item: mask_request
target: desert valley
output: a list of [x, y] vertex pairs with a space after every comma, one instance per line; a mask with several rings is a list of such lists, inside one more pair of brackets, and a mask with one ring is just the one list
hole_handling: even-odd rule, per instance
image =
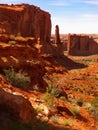
[[98, 34], [60, 34], [59, 29], [60, 31], [59, 25], [55, 25], [55, 34], [51, 34], [52, 22], [50, 13], [41, 9], [33, 5], [25, 4], [10, 5], [6, 4], [0, 4], [0, 130], [61, 130], [98, 130]]

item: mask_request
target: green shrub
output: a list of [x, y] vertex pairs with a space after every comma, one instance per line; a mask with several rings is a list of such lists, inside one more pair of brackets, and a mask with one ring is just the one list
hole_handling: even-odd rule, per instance
[[70, 120], [66, 119], [63, 120], [63, 125], [68, 126], [72, 125], [71, 124]]
[[97, 76], [95, 79], [96, 80], [98, 80]]
[[73, 106], [71, 110], [72, 114], [75, 116], [80, 114], [80, 108], [77, 106]]
[[47, 83], [46, 91], [42, 97], [41, 99], [45, 102], [45, 104], [51, 107], [54, 107], [55, 105], [53, 100], [55, 96], [56, 98], [60, 97], [61, 93], [62, 93], [62, 89], [57, 87], [52, 81], [45, 79], [45, 80]]
[[58, 117], [60, 116], [52, 116], [51, 119], [54, 123], [58, 123], [58, 124], [67, 126], [71, 126], [71, 123], [69, 119]]
[[91, 103], [92, 106], [90, 111], [91, 111], [93, 116], [97, 119], [98, 119], [98, 98], [94, 99]]
[[58, 87], [52, 82], [51, 81], [47, 81], [48, 86], [46, 88], [46, 92], [51, 94], [52, 95], [57, 98], [61, 95], [62, 91], [62, 89]]
[[91, 103], [87, 102], [86, 101], [83, 105], [83, 107], [89, 111], [95, 118], [96, 119], [98, 119], [98, 98], [95, 98]]
[[15, 35], [17, 36], [21, 36], [21, 32], [19, 32]]
[[91, 103], [87, 102], [84, 102], [83, 105], [84, 108], [89, 111], [91, 107]]
[[42, 110], [41, 106], [37, 106], [39, 107], [36, 107], [36, 112], [38, 113], [42, 111]]
[[60, 100], [65, 101], [63, 102], [67, 102], [68, 101], [66, 97], [62, 96], [60, 96]]
[[55, 123], [58, 123], [58, 118], [60, 117], [56, 116], [51, 116], [51, 120]]
[[48, 93], [45, 93], [41, 98], [47, 106], [51, 107], [55, 107], [53, 106], [55, 105], [53, 100], [54, 96]]
[[8, 42], [8, 44], [13, 45], [17, 44], [16, 43], [16, 41], [12, 40]]
[[22, 71], [16, 72], [14, 70], [12, 66], [11, 68], [7, 69], [4, 70], [5, 75], [7, 79], [8, 83], [12, 84], [12, 85], [17, 87], [24, 88], [26, 86], [30, 83], [30, 77], [26, 75], [28, 74], [24, 73], [20, 72]]
[[77, 101], [77, 104], [80, 106], [82, 106], [84, 102], [84, 100], [81, 96]]

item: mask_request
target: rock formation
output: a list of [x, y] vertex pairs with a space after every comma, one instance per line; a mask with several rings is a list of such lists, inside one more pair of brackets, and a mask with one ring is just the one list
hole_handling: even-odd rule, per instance
[[60, 39], [59, 30], [59, 26], [57, 24], [55, 27], [55, 44], [60, 44]]
[[56, 57], [58, 57], [64, 55], [64, 51], [63, 47], [64, 49], [63, 45], [60, 40], [59, 27], [57, 24], [55, 27], [55, 34], [54, 39], [51, 43], [50, 41], [50, 44], [47, 44], [45, 49], [43, 50], [47, 51], [45, 52], [51, 54]]
[[7, 117], [10, 119], [11, 119], [21, 122], [29, 123], [31, 120], [33, 115], [35, 115], [35, 112], [30, 103], [30, 102], [23, 97], [19, 95], [14, 95], [5, 91], [1, 88], [0, 89], [0, 114], [1, 116], [8, 115]]
[[67, 47], [68, 51], [68, 54], [71, 55], [87, 55], [94, 54], [98, 54], [98, 43], [96, 41], [95, 42], [93, 38], [86, 35], [80, 35], [72, 34], [74, 35], [69, 34], [68, 37], [68, 49]]
[[51, 21], [50, 17], [51, 17], [49, 13], [42, 10], [38, 7], [32, 5], [24, 4], [18, 5], [14, 5], [0, 4], [0, 33], [11, 34], [19, 35], [17, 34], [19, 34], [23, 36], [31, 36], [36, 38], [40, 38], [41, 42], [46, 43], [44, 42], [49, 42], [51, 33]]
[[43, 62], [41, 62], [39, 58], [41, 57], [39, 57], [40, 53], [39, 55], [39, 49], [41, 49], [36, 47], [37, 39], [31, 38], [33, 37], [29, 38], [31, 37], [26, 37], [26, 38], [18, 36], [19, 37], [13, 37], [9, 35], [3, 35], [5, 34], [1, 35], [0, 36], [0, 68], [1, 70], [6, 69], [12, 66], [14, 66], [12, 67], [16, 69], [14, 70], [18, 70], [17, 71], [22, 69], [24, 71], [29, 75], [32, 81], [31, 86], [36, 85], [34, 84], [38, 84], [38, 86], [44, 86], [42, 85], [43, 83], [43, 78], [42, 78], [45, 73], [45, 68]]

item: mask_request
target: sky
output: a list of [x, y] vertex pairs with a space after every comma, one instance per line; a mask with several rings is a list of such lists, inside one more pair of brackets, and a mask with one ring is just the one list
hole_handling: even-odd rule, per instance
[[13, 4], [27, 3], [33, 5], [40, 7], [41, 9], [46, 11], [50, 13], [51, 14], [52, 28], [52, 33], [56, 32], [55, 31], [55, 26], [58, 25], [59, 25], [59, 29], [61, 34], [76, 33], [88, 33], [98, 34], [98, 0], [0, 0], [0, 3]]

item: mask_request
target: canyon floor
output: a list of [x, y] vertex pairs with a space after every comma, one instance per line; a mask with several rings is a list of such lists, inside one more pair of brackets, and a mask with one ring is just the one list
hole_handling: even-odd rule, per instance
[[[68, 56], [64, 55], [63, 57], [55, 57], [51, 55], [45, 54], [37, 57], [32, 55], [36, 52], [35, 46], [33, 44], [33, 50], [31, 49], [31, 45], [24, 44], [18, 45], [20, 44], [13, 44], [10, 42], [7, 43], [3, 41], [0, 45], [0, 49], [2, 50], [0, 54], [0, 65], [1, 63], [0, 70], [0, 86], [4, 91], [13, 95], [19, 95], [23, 97], [30, 102], [36, 113], [36, 116], [32, 116], [32, 122], [29, 124], [24, 124], [19, 122], [13, 121], [11, 117], [15, 114], [6, 117], [4, 113], [0, 118], [0, 130], [21, 130], [19, 129], [28, 130], [55, 130], [53, 129], [60, 130], [98, 130], [98, 54], [89, 56]], [[12, 65], [16, 70], [23, 69], [31, 77], [31, 81], [30, 85], [23, 88], [14, 86], [8, 83], [6, 77], [3, 72], [3, 69], [6, 69]], [[9, 40], [18, 42], [22, 40], [23, 43], [25, 41], [21, 38], [17, 40]], [[26, 52], [25, 52], [21, 49], [26, 49]], [[7, 51], [3, 54], [4, 49]], [[3, 109], [0, 109], [1, 114]], [[12, 109], [17, 109], [16, 107]]]

